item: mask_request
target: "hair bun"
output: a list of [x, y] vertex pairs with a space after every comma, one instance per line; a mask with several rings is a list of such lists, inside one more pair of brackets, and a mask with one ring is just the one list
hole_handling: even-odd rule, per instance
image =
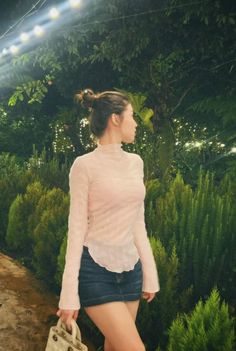
[[83, 107], [90, 109], [94, 107], [94, 103], [97, 97], [94, 93], [92, 89], [86, 89], [82, 91], [75, 95], [75, 100], [80, 102]]

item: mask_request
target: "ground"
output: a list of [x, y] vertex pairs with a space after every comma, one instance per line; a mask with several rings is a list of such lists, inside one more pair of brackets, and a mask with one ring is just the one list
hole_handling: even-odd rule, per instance
[[[56, 314], [58, 303], [58, 297], [50, 292], [42, 282], [36, 279], [30, 271], [8, 256], [0, 252], [0, 341], [0, 351], [10, 350], [13, 351], [45, 351], [48, 336], [50, 327], [56, 324], [58, 318]], [[89, 341], [82, 336], [82, 341], [88, 345], [89, 351], [95, 350]]]

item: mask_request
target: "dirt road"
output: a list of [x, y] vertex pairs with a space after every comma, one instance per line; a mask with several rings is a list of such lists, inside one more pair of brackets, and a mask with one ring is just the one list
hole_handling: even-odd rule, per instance
[[[41, 282], [36, 279], [30, 271], [8, 256], [4, 254], [0, 253], [0, 351], [4, 351], [8, 350], [13, 351], [45, 351], [46, 344], [49, 332], [50, 326], [55, 324], [55, 317], [58, 318], [55, 314], [57, 310], [57, 299], [55, 295], [49, 292], [46, 286]], [[89, 341], [83, 338], [83, 342], [89, 347], [89, 351], [96, 351]]]

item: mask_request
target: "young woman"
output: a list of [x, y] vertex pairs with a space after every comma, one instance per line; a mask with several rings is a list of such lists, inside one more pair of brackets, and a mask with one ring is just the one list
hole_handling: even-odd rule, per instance
[[141, 296], [149, 302], [160, 289], [157, 269], [145, 226], [144, 213], [144, 200], [146, 191], [143, 180], [143, 160], [138, 154], [127, 152], [121, 148], [121, 143], [134, 143], [137, 124], [133, 117], [133, 108], [128, 98], [124, 95], [115, 91], [107, 91], [95, 95], [92, 90], [88, 89], [77, 95], [83, 106], [90, 108], [90, 130], [98, 139], [97, 147], [93, 151], [76, 158], [70, 170], [69, 178], [70, 192], [70, 203], [66, 257], [60, 297], [58, 315], [71, 331], [71, 318], [76, 320], [81, 306], [103, 334], [105, 338], [104, 351], [144, 351], [145, 347], [136, 328], [135, 322]]

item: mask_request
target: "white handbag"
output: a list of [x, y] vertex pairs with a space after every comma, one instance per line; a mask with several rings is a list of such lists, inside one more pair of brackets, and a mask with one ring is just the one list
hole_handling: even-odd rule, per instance
[[66, 325], [62, 321], [60, 317], [56, 325], [51, 327], [50, 329], [46, 347], [45, 351], [88, 351], [88, 349], [86, 345], [82, 343], [81, 338], [81, 333], [79, 328], [75, 320], [73, 318], [71, 323], [72, 329], [72, 333], [70, 334], [66, 329]]

